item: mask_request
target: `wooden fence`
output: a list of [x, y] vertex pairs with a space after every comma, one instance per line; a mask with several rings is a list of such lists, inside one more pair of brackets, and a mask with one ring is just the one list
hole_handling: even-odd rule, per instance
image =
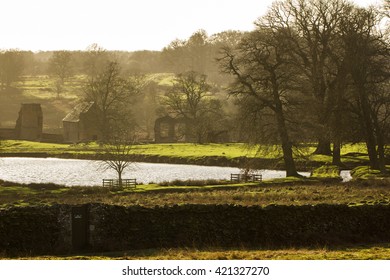
[[[117, 179], [103, 179], [103, 187], [119, 187], [119, 180]], [[122, 187], [124, 187], [135, 188], [137, 184], [136, 179], [122, 179]]]
[[262, 175], [260, 174], [231, 174], [231, 182], [261, 182], [262, 180]]

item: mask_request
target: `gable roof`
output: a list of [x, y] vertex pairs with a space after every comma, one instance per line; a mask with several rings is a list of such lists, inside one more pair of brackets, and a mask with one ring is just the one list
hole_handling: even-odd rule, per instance
[[77, 104], [72, 110], [71, 112], [67, 114], [65, 118], [64, 117], [63, 122], [79, 122], [80, 120], [80, 115], [83, 113], [87, 113], [91, 108], [94, 104], [94, 102], [84, 102]]

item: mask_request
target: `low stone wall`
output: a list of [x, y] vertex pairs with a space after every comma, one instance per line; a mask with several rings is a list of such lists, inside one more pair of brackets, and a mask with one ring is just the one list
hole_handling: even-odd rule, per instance
[[123, 207], [103, 205], [92, 205], [91, 210], [92, 214], [90, 222], [96, 229], [91, 235], [90, 241], [93, 247], [104, 250], [138, 249], [162, 247], [238, 247], [242, 246], [251, 247], [272, 247], [341, 245], [378, 242], [390, 242], [390, 206], [369, 206], [351, 207], [340, 205], [292, 206], [247, 207], [230, 205], [187, 205], [172, 207], [158, 207], [151, 209], [139, 207]]
[[[390, 242], [390, 206], [386, 205], [349, 207], [341, 205], [291, 206], [269, 206], [264, 208], [255, 206], [246, 207], [231, 205], [187, 205], [168, 207], [145, 208], [140, 206], [127, 207], [99, 204], [86, 205], [88, 213], [87, 242], [86, 250], [95, 251], [128, 250], [136, 249], [182, 247], [246, 247], [265, 248], [361, 244]], [[0, 254], [47, 254], [66, 253], [71, 251], [75, 236], [72, 232], [72, 205], [57, 205], [49, 207], [29, 207], [0, 210]]]
[[72, 245], [69, 237], [71, 234], [71, 229], [70, 222], [71, 218], [69, 214], [71, 207], [64, 205], [55, 205], [57, 206], [23, 207], [16, 207], [5, 210], [0, 210], [0, 253], [8, 255], [33, 254], [58, 253], [69, 251]]
[[4, 140], [5, 139], [10, 140], [17, 139], [17, 137], [16, 132], [14, 128], [0, 128], [0, 139]]

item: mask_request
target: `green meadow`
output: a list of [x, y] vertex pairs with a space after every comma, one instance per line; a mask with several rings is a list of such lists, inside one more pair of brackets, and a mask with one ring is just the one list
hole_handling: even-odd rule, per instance
[[[173, 144], [135, 144], [132, 148], [132, 153], [136, 154], [153, 155], [184, 158], [219, 157], [223, 157], [230, 159], [242, 157], [255, 158], [264, 158], [268, 159], [279, 158], [281, 155], [276, 147], [263, 146], [254, 148], [242, 143], [206, 144], [179, 143]], [[93, 153], [101, 151], [99, 144], [94, 142], [89, 143], [71, 144], [59, 144], [14, 140], [6, 140], [1, 142], [0, 152], [5, 153], [47, 153], [51, 154], [66, 153]], [[349, 162], [356, 162], [368, 160], [366, 149], [363, 144], [347, 144], [342, 147], [342, 160]], [[308, 160], [322, 162], [332, 162], [331, 156], [315, 155], [312, 154], [315, 149], [314, 145], [305, 145], [296, 156], [297, 160], [303, 161]]]

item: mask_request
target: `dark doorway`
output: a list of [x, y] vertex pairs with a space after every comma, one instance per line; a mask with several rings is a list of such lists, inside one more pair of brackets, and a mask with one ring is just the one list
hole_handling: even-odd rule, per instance
[[82, 250], [87, 248], [88, 242], [88, 209], [87, 205], [82, 205], [84, 206], [77, 206], [72, 208], [72, 246], [73, 250]]

